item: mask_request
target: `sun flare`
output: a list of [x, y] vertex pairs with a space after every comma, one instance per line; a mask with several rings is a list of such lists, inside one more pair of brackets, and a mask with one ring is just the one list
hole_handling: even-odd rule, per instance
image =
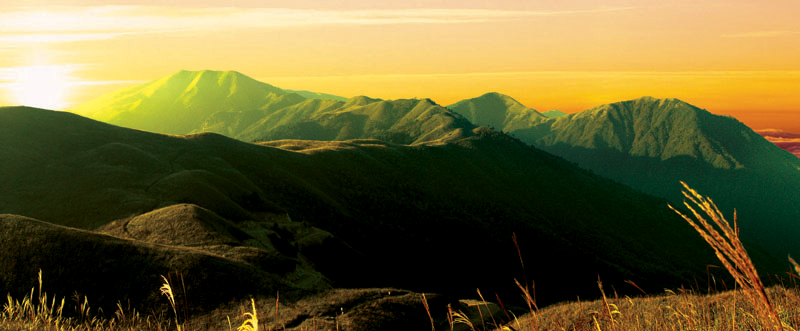
[[66, 99], [68, 97], [70, 85], [69, 73], [72, 71], [63, 66], [55, 65], [35, 65], [31, 66], [24, 66], [7, 69], [12, 82], [9, 86], [12, 98], [16, 104], [34, 107], [58, 110], [66, 108], [68, 105]]

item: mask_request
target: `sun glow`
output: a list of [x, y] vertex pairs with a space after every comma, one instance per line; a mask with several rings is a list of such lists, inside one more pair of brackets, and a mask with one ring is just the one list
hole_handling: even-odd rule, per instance
[[69, 67], [58, 65], [34, 65], [30, 66], [23, 66], [3, 69], [6, 80], [10, 82], [7, 87], [15, 104], [34, 107], [58, 110], [64, 109], [68, 106], [67, 99], [70, 89], [71, 84], [69, 75], [72, 71]]

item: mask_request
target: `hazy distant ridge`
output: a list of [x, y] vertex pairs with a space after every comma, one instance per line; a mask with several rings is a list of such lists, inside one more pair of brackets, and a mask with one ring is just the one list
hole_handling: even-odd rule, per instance
[[268, 84], [262, 83], [237, 72], [202, 71], [196, 72], [182, 71], [168, 77], [110, 94], [75, 108], [73, 112], [116, 125], [159, 133], [179, 134], [213, 132], [246, 141], [285, 139], [337, 140], [374, 138], [397, 143], [408, 144], [467, 135], [474, 126], [462, 117], [428, 99], [382, 100], [360, 96], [349, 99], [315, 92], [283, 90]]

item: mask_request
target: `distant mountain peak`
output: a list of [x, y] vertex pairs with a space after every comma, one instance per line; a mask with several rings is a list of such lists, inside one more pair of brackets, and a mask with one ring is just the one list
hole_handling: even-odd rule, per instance
[[286, 92], [269, 84], [258, 81], [237, 71], [217, 71], [213, 70], [191, 71], [183, 70], [169, 77], [183, 78], [189, 80], [191, 86], [196, 86], [199, 84], [204, 84], [207, 86], [211, 86], [222, 87], [230, 89], [235, 89], [237, 85], [244, 84], [260, 85], [274, 92]]
[[541, 114], [546, 117], [549, 118], [556, 118], [564, 116], [568, 115], [567, 114], [567, 113], [557, 110], [549, 110], [551, 111], [542, 112]]
[[653, 158], [660, 161], [690, 158], [719, 169], [737, 169], [752, 166], [759, 161], [750, 159], [743, 146], [762, 148], [761, 144], [750, 144], [758, 136], [742, 123], [730, 117], [719, 116], [675, 98], [666, 98], [643, 97], [635, 99], [598, 106], [585, 111], [558, 118], [553, 118], [536, 128], [531, 128], [519, 133], [527, 141], [543, 147], [560, 145], [589, 149], [612, 150], [632, 156]]
[[664, 106], [687, 105], [692, 107], [697, 108], [688, 103], [676, 98], [658, 98], [650, 96], [644, 96], [639, 98], [623, 101], [611, 103], [610, 104], [628, 103], [647, 104], [656, 104]]
[[477, 97], [460, 101], [449, 106], [449, 108], [465, 117], [475, 124], [485, 126], [489, 126], [506, 131], [511, 131], [529, 126], [533, 123], [546, 118], [537, 111], [524, 105], [515, 99], [507, 95], [496, 92], [490, 92]]
[[381, 101], [381, 99], [371, 98], [366, 96], [360, 95], [362, 96], [355, 96], [348, 99], [345, 103], [344, 107], [357, 106], [361, 106], [369, 104], [376, 102]]
[[171, 75], [122, 90], [113, 92], [73, 108], [73, 112], [98, 120], [121, 126], [160, 133], [175, 134], [187, 134], [201, 127], [211, 117], [230, 112], [250, 112], [280, 104], [286, 106], [303, 101], [306, 98], [256, 80], [237, 71], [221, 71], [209, 70], [195, 71], [181, 70]]
[[472, 99], [480, 99], [487, 100], [492, 99], [499, 100], [508, 104], [524, 106], [524, 105], [512, 97], [508, 95], [497, 92], [488, 92], [478, 97]]

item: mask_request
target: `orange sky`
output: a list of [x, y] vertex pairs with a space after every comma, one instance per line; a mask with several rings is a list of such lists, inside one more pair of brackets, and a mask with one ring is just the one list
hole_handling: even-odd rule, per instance
[[57, 108], [82, 102], [110, 90], [168, 75], [182, 69], [236, 70], [282, 88], [310, 90], [348, 96], [362, 94], [382, 98], [429, 97], [444, 105], [492, 91], [508, 94], [540, 112], [557, 108], [570, 113], [601, 104], [644, 96], [678, 98], [715, 113], [732, 114], [755, 129], [778, 128], [800, 133], [800, 2], [795, 0], [671, 1], [376, 1], [171, 1], [165, 6], [163, 1], [11, 1], [0, 2], [0, 104], [36, 103]]

